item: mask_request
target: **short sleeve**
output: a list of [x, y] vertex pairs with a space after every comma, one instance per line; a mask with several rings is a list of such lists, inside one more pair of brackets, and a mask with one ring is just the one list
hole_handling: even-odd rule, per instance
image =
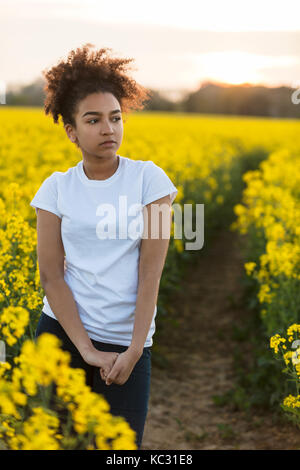
[[152, 161], [148, 161], [145, 167], [144, 171], [143, 190], [142, 205], [144, 206], [160, 198], [170, 194], [171, 198], [171, 205], [176, 198], [178, 191], [171, 180], [162, 168], [161, 168]]
[[37, 208], [40, 208], [49, 211], [53, 213], [62, 219], [62, 215], [57, 206], [57, 187], [56, 172], [55, 172], [45, 179], [33, 198], [30, 203], [30, 206], [34, 207], [37, 215]]

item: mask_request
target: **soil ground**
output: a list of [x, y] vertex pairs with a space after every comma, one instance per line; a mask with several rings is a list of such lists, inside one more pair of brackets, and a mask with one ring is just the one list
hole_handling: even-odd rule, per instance
[[169, 362], [168, 367], [163, 368], [152, 362], [151, 388], [148, 413], [144, 431], [142, 449], [159, 450], [246, 450], [289, 450], [300, 449], [300, 430], [290, 422], [278, 420], [270, 410], [248, 413], [238, 410], [230, 404], [219, 406], [213, 402], [212, 396], [223, 394], [234, 386], [235, 375], [233, 352], [236, 345], [232, 335], [233, 324], [240, 325], [250, 312], [243, 309], [240, 299], [244, 291], [240, 281], [244, 269], [241, 247], [244, 241], [238, 234], [223, 230], [217, 236], [206, 248], [206, 253], [198, 263], [188, 269], [184, 278], [181, 291], [171, 301], [172, 315], [179, 321], [180, 328], [170, 328], [159, 335], [159, 347]]

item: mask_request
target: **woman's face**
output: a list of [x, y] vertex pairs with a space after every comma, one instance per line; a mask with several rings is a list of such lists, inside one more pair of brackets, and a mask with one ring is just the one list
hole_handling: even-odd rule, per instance
[[[76, 130], [69, 125], [65, 126], [68, 135], [72, 142], [75, 142], [76, 140], [84, 155], [103, 156], [115, 156], [122, 142], [123, 134], [123, 124], [120, 104], [113, 94], [109, 92], [97, 92], [89, 95], [84, 99], [79, 102], [75, 116]], [[109, 141], [113, 141], [112, 145], [107, 146], [103, 145], [103, 141]]]

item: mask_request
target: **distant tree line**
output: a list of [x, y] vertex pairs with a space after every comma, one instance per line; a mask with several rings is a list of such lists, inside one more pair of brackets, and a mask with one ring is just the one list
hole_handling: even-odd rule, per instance
[[[184, 97], [177, 101], [168, 100], [160, 91], [150, 89], [152, 98], [146, 103], [145, 111], [185, 112], [190, 113], [220, 114], [262, 116], [296, 118], [300, 118], [300, 104], [293, 103], [292, 99], [292, 95], [295, 89], [286, 86], [274, 87], [258, 86], [249, 84], [235, 85], [223, 85], [207, 81], [202, 83], [196, 91], [187, 93]], [[30, 84], [20, 87], [16, 90], [8, 90], [6, 94], [6, 104], [10, 106], [43, 106], [44, 100], [44, 81], [40, 78]], [[298, 92], [296, 102], [300, 100], [300, 91]]]

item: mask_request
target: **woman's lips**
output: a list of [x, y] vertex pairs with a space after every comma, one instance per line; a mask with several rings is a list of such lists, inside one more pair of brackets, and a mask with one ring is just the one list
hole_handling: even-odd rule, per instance
[[115, 142], [113, 141], [108, 141], [110, 142], [105, 142], [99, 145], [103, 146], [107, 147], [105, 146], [111, 146], [115, 145]]

